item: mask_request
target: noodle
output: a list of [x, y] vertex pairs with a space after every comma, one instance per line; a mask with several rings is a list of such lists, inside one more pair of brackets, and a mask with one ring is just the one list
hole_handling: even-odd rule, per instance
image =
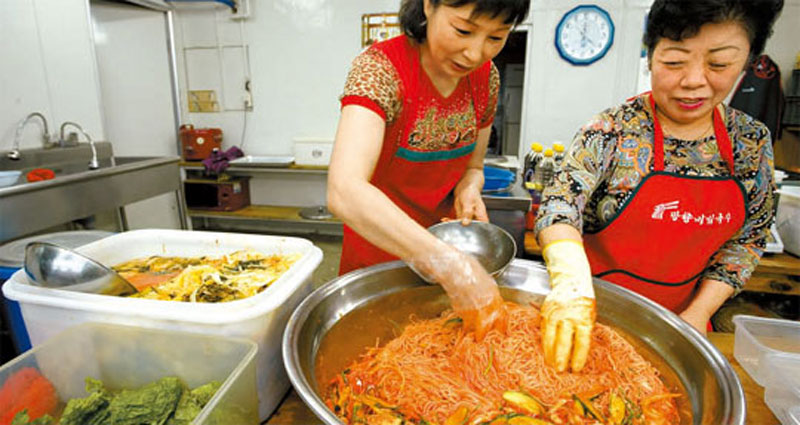
[[172, 301], [217, 303], [247, 298], [263, 291], [279, 278], [300, 258], [300, 254], [283, 254], [267, 255], [250, 250], [242, 250], [214, 257], [205, 256], [192, 258], [155, 256], [133, 260], [114, 266], [113, 269], [130, 282], [140, 291], [130, 297]]
[[[326, 403], [345, 423], [406, 424], [486, 423], [495, 420], [499, 423], [582, 424], [678, 424], [680, 420], [675, 399], [678, 395], [670, 392], [660, 378], [657, 369], [636, 352], [632, 345], [609, 327], [599, 324], [594, 327], [592, 346], [586, 365], [580, 373], [559, 373], [545, 364], [541, 346], [539, 309], [507, 303], [509, 318], [506, 332], [490, 331], [482, 342], [476, 342], [473, 333], [464, 331], [454, 312], [447, 312], [434, 320], [413, 320], [400, 335], [382, 347], [372, 347], [357, 361], [335, 378], [327, 390]], [[538, 419], [542, 422], [523, 422], [519, 415]], [[461, 423], [458, 415], [467, 415]]]

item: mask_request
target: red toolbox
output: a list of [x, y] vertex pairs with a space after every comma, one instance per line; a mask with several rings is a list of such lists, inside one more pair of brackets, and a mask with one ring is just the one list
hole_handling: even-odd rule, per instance
[[199, 209], [217, 211], [234, 211], [250, 205], [249, 176], [240, 176], [224, 180], [208, 179], [186, 179], [184, 182], [184, 190], [187, 207], [191, 209]]
[[196, 129], [190, 124], [185, 124], [180, 127], [180, 135], [183, 159], [187, 161], [200, 161], [209, 157], [214, 149], [220, 149], [222, 142], [222, 130], [218, 128], [206, 128]]

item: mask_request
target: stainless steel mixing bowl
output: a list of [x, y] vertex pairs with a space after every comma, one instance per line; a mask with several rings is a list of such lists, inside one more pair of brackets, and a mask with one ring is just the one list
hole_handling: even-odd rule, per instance
[[499, 226], [485, 222], [473, 221], [468, 225], [464, 225], [459, 221], [449, 221], [435, 224], [427, 229], [436, 237], [466, 253], [475, 257], [478, 261], [492, 276], [497, 277], [504, 271], [516, 254], [516, 243], [513, 237]]
[[[285, 365], [294, 388], [319, 418], [327, 424], [340, 424], [335, 415], [327, 409], [319, 395], [315, 365], [320, 348], [327, 334], [338, 322], [371, 309], [372, 324], [362, 332], [353, 332], [335, 341], [346, 349], [338, 351], [353, 356], [364, 347], [392, 335], [392, 327], [407, 320], [408, 306], [412, 306], [419, 317], [432, 317], [450, 306], [440, 287], [428, 285], [401, 262], [381, 264], [352, 272], [329, 282], [308, 296], [293, 313], [287, 325], [282, 346]], [[694, 425], [743, 425], [745, 421], [745, 400], [741, 383], [727, 360], [709, 341], [674, 314], [649, 300], [618, 286], [595, 279], [599, 321], [613, 326], [633, 340], [643, 353], [660, 357], [687, 391]], [[516, 259], [498, 280], [504, 298], [518, 302], [540, 302], [549, 289], [547, 272], [540, 263]], [[375, 319], [375, 313], [386, 320]], [[379, 325], [385, 321], [385, 330]]]

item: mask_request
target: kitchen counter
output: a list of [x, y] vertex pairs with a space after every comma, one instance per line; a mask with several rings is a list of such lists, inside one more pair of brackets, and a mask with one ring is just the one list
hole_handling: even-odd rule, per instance
[[[769, 425], [778, 424], [778, 420], [764, 403], [764, 389], [756, 384], [754, 380], [747, 374], [733, 357], [734, 334], [729, 333], [710, 333], [708, 337], [710, 341], [726, 358], [731, 364], [741, 381], [744, 390], [747, 406], [747, 412], [746, 425]], [[295, 391], [291, 389], [279, 406], [277, 410], [265, 424], [269, 425], [309, 425], [322, 423], [303, 402]]]
[[531, 196], [526, 190], [522, 188], [518, 180], [516, 180], [509, 190], [495, 193], [484, 193], [482, 197], [486, 206], [487, 210], [514, 210], [521, 211], [526, 213], [530, 208], [531, 202]]

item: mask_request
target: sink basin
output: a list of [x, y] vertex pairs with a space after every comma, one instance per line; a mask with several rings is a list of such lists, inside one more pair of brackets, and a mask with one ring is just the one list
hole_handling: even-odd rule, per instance
[[[90, 171], [89, 164], [91, 157], [91, 151], [88, 144], [84, 144], [75, 147], [65, 148], [37, 149], [22, 150], [20, 160], [11, 160], [5, 157], [0, 157], [0, 171], [20, 171], [22, 176], [16, 183], [17, 185], [27, 183], [26, 176], [30, 171], [39, 168], [45, 168], [54, 171], [56, 178], [68, 175]], [[117, 164], [117, 159], [112, 157], [111, 143], [106, 142], [97, 142], [96, 146], [98, 153], [98, 161], [101, 168], [107, 168]]]
[[[113, 157], [111, 143], [99, 141], [96, 145], [100, 169], [90, 170], [88, 166], [92, 153], [87, 143], [71, 148], [36, 149], [22, 150], [20, 160], [10, 160], [3, 155], [0, 159], [0, 170], [21, 170], [23, 175], [15, 185], [0, 188], [0, 215], [3, 219], [3, 224], [0, 228], [0, 243], [24, 235], [56, 225], [92, 215], [100, 211], [107, 211], [164, 193], [180, 190], [179, 157]], [[46, 168], [55, 172], [55, 179], [27, 183], [24, 175], [35, 168]]]

